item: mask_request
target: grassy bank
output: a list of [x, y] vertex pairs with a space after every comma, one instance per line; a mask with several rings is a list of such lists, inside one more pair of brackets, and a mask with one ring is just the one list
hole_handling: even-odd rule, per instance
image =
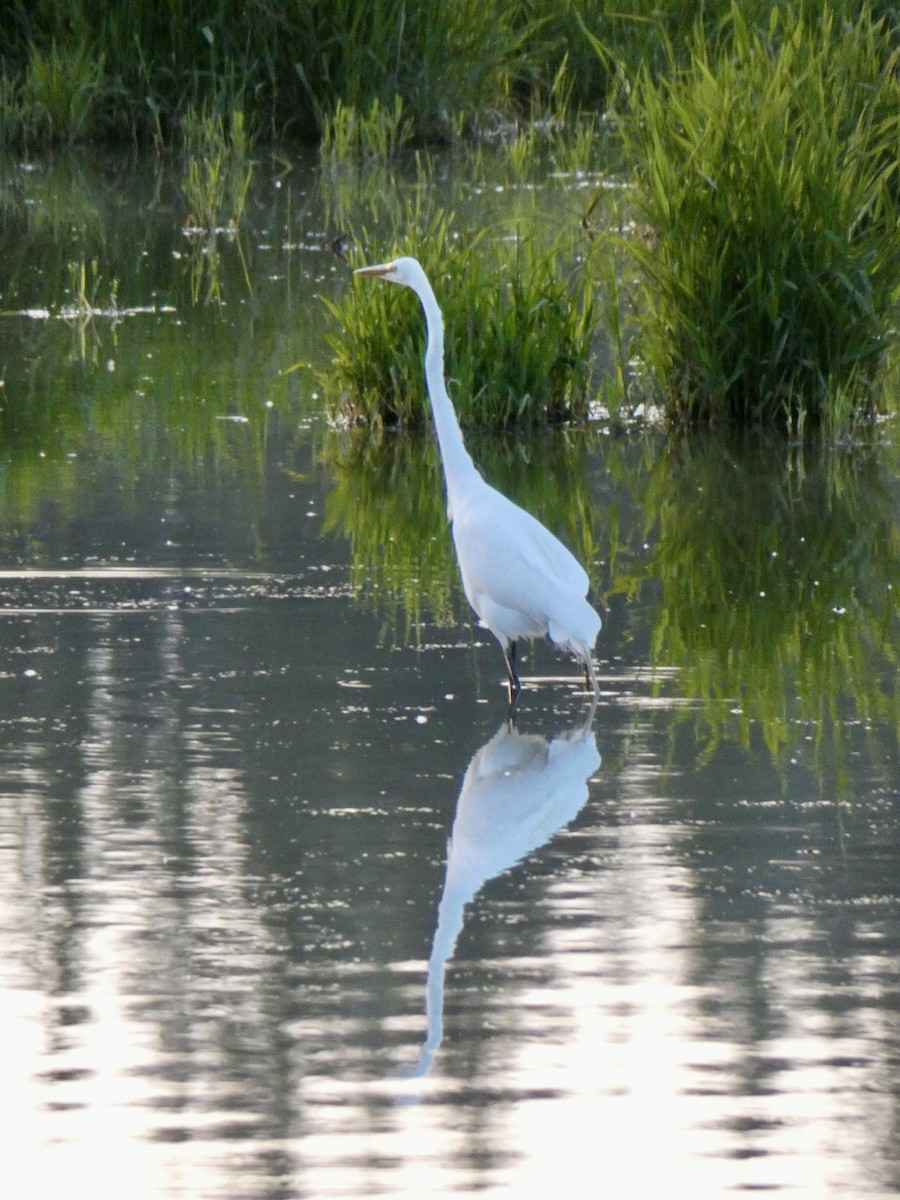
[[418, 136], [444, 136], [458, 116], [508, 108], [512, 96], [537, 84], [522, 64], [536, 23], [521, 6], [484, 0], [447, 5], [431, 0], [375, 0], [363, 5], [351, 0], [255, 0], [239, 5], [227, 0], [169, 0], [163, 7], [152, 0], [126, 0], [99, 8], [85, 0], [47, 0], [33, 5], [19, 1], [8, 18], [0, 58], [0, 137], [6, 144], [29, 145], [99, 138], [128, 138], [164, 144], [177, 137], [180, 114], [190, 105], [209, 114], [243, 109], [254, 137], [318, 139], [325, 118], [340, 105], [367, 112], [374, 102], [391, 109], [397, 96], [415, 117]]
[[[727, 0], [661, 1], [649, 11], [639, 0], [460, 0], [452, 5], [431, 0], [251, 0], [241, 5], [228, 0], [125, 0], [101, 7], [86, 0], [16, 0], [7, 6], [0, 52], [0, 143], [30, 146], [98, 138], [167, 142], [178, 138], [180, 116], [188, 106], [211, 115], [243, 110], [252, 137], [317, 139], [338, 106], [360, 113], [392, 110], [399, 99], [419, 139], [445, 139], [517, 115], [526, 117], [542, 110], [562, 72], [574, 108], [602, 110], [613, 92], [626, 90], [643, 64], [655, 72], [671, 68], [666, 46], [684, 47], [697, 23], [713, 37], [730, 10]], [[747, 21], [765, 25], [772, 5], [764, 0], [750, 0], [742, 6]], [[857, 6], [838, 0], [836, 19], [855, 19]]]

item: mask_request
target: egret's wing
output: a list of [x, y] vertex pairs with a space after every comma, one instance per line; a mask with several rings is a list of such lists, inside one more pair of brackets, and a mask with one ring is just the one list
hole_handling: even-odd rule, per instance
[[532, 601], [538, 610], [546, 611], [547, 599], [564, 591], [582, 597], [586, 594], [589, 582], [587, 574], [569, 550], [533, 516], [487, 485], [471, 502], [463, 505], [454, 520], [454, 539], [463, 573], [474, 589], [506, 607], [522, 610], [524, 600]]

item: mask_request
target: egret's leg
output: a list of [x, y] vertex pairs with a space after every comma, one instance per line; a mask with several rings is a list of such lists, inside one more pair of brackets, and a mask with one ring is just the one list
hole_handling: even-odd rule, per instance
[[504, 653], [508, 670], [508, 678], [509, 698], [510, 704], [514, 703], [521, 689], [520, 681], [517, 673], [515, 664], [516, 656], [516, 642], [512, 639], [504, 649]]
[[591, 656], [589, 654], [584, 661], [584, 667], [585, 685], [587, 690], [592, 691], [595, 698], [600, 696], [600, 690]]

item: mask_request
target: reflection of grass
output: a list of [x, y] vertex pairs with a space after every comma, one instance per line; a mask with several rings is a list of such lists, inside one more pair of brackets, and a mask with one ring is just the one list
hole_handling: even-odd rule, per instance
[[337, 482], [326, 503], [326, 526], [348, 537], [351, 547], [351, 583], [356, 591], [376, 601], [379, 608], [393, 616], [400, 607], [405, 614], [405, 633], [419, 628], [427, 610], [439, 624], [449, 624], [453, 613], [452, 596], [456, 575], [445, 514], [445, 501], [436, 444], [423, 437], [377, 437], [356, 430], [346, 436], [331, 435], [326, 444], [325, 459]]
[[[88, 356], [76, 352], [84, 321], [0, 321], [0, 339], [14, 333], [21, 352], [17, 358], [0, 358], [6, 365], [0, 428], [8, 470], [33, 470], [39, 486], [41, 468], [59, 455], [79, 454], [98, 443], [115, 448], [116, 457], [134, 471], [162, 457], [188, 465], [230, 462], [234, 455], [243, 455], [242, 468], [255, 477], [262, 470], [268, 407], [284, 405], [290, 384], [277, 374], [282, 333], [280, 313], [261, 314], [250, 328], [223, 323], [217, 309], [194, 309], [189, 330], [176, 313], [147, 311], [112, 319], [91, 319]], [[73, 278], [77, 296], [81, 289], [80, 268]], [[230, 420], [233, 416], [249, 418], [245, 423]], [[90, 295], [90, 273], [84, 284]], [[10, 343], [0, 340], [0, 351]]]
[[743, 446], [733, 456], [722, 443], [695, 440], [673, 443], [658, 462], [645, 499], [648, 526], [657, 526], [649, 564], [641, 577], [618, 577], [616, 589], [635, 592], [651, 581], [661, 590], [652, 654], [656, 664], [681, 667], [683, 691], [702, 700], [712, 746], [731, 727], [737, 707], [745, 741], [752, 723], [759, 723], [771, 752], [777, 756], [801, 739], [810, 723], [815, 727], [817, 750], [829, 742], [838, 752], [848, 716], [841, 706], [852, 705], [855, 720], [865, 723], [874, 717], [895, 726], [900, 717], [896, 684], [898, 634], [896, 581], [900, 576], [900, 533], [892, 518], [891, 480], [879, 459], [864, 452], [773, 445]]
[[[4, 237], [14, 230], [16, 238], [32, 238], [45, 236], [67, 255], [71, 255], [71, 238], [74, 231], [102, 235], [103, 226], [102, 191], [84, 160], [71, 154], [43, 158], [38, 168], [32, 165], [26, 166], [9, 157], [0, 160], [0, 212]], [[5, 259], [11, 259], [9, 251], [4, 249]]]
[[[104, 315], [115, 319], [118, 313], [117, 295], [118, 291], [118, 280], [114, 279], [109, 284], [107, 304], [98, 304], [100, 289], [105, 283], [96, 259], [91, 261], [89, 269], [86, 260], [69, 262], [69, 287], [70, 303], [59, 312], [70, 324], [74, 331], [75, 353], [82, 363], [89, 362], [88, 332], [96, 315]], [[96, 341], [90, 350], [96, 351]]]
[[[326, 505], [327, 526], [347, 536], [351, 545], [351, 579], [356, 589], [394, 622], [402, 613], [406, 637], [418, 630], [427, 615], [441, 624], [453, 623], [456, 596], [462, 595], [446, 517], [444, 484], [436, 443], [428, 436], [352, 430], [342, 434], [329, 433], [322, 454], [336, 481]], [[591, 506], [587, 485], [587, 439], [556, 431], [532, 443], [485, 436], [472, 441], [475, 460], [484, 465], [485, 477], [539, 517], [568, 543], [592, 573], [594, 538]], [[455, 611], [469, 613], [463, 600]]]
[[[91, 260], [90, 265], [83, 259], [69, 263], [69, 293], [71, 297], [70, 311], [73, 315], [89, 318], [97, 312], [101, 289], [106, 282], [101, 273], [96, 259]], [[108, 302], [101, 307], [110, 313], [115, 313], [117, 309], [118, 280], [114, 278], [108, 284]]]

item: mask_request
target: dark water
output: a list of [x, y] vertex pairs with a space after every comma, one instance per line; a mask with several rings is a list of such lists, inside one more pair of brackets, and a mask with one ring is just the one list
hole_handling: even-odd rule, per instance
[[[182, 276], [123, 274], [121, 289], [157, 310], [109, 324], [18, 316], [3, 321], [5, 458], [0, 479], [0, 1044], [5, 1196], [251, 1197], [529, 1195], [564, 1188], [573, 1195], [720, 1194], [759, 1189], [800, 1197], [891, 1196], [900, 1190], [900, 807], [897, 759], [898, 438], [889, 424], [869, 443], [830, 449], [696, 441], [676, 446], [648, 433], [474, 446], [488, 473], [535, 508], [588, 557], [606, 620], [598, 649], [603, 696], [592, 714], [574, 668], [544, 645], [529, 652], [517, 724], [507, 723], [499, 648], [469, 621], [447, 552], [432, 446], [394, 440], [375, 448], [330, 432], [316, 415], [314, 371], [293, 367], [323, 334], [314, 292], [342, 285], [340, 271], [309, 252], [269, 251], [260, 231], [244, 249], [256, 287], [249, 295], [233, 262], [224, 308], [192, 305]], [[38, 248], [2, 296], [4, 310], [52, 307], [51, 252]], [[281, 243], [315, 241], [317, 218], [297, 211]], [[287, 218], [273, 198], [270, 234]]]

